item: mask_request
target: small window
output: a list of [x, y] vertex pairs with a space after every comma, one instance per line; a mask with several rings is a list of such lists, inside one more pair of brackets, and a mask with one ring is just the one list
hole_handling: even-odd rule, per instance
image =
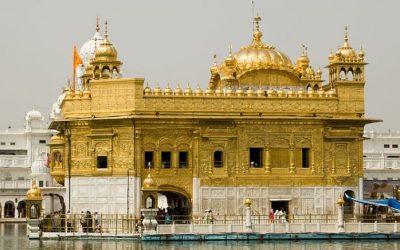
[[310, 160], [309, 153], [310, 152], [309, 148], [302, 148], [302, 168], [309, 168], [310, 163], [309, 160]]
[[371, 178], [376, 181], [377, 180], [379, 179], [376, 177]]
[[43, 181], [41, 179], [39, 182], [39, 187], [43, 187]]
[[10, 142], [10, 145], [16, 145], [16, 143], [14, 142]]
[[171, 168], [171, 152], [165, 151], [163, 152], [161, 152], [161, 168]]
[[388, 144], [384, 144], [384, 148], [390, 148], [390, 145]]
[[215, 168], [219, 168], [223, 167], [223, 152], [221, 151], [215, 151], [214, 154], [214, 166]]
[[23, 177], [18, 177], [17, 181], [18, 180], [25, 180], [25, 178]]
[[388, 177], [387, 180], [392, 181], [394, 179], [392, 177]]
[[107, 156], [97, 156], [97, 168], [101, 169], [106, 168], [107, 168]]
[[4, 142], [0, 142], [0, 145], [6, 145], [6, 143]]
[[42, 144], [46, 144], [46, 140], [39, 140], [39, 143]]
[[263, 148], [251, 148], [249, 149], [250, 159], [250, 167], [257, 168], [262, 168], [262, 162]]
[[12, 179], [12, 177], [5, 177], [6, 182], [7, 181], [11, 181]]
[[153, 156], [154, 155], [153, 151], [146, 151], [144, 154], [144, 167], [148, 169], [148, 168], [152, 168], [154, 167], [154, 163]]
[[400, 156], [396, 155], [391, 155], [387, 156], [387, 158], [400, 158]]
[[392, 144], [392, 148], [398, 148], [398, 144]]
[[187, 168], [188, 166], [188, 152], [179, 152], [179, 168]]

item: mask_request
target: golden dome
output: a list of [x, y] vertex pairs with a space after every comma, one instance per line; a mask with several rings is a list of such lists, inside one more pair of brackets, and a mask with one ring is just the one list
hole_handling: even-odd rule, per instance
[[95, 51], [94, 58], [94, 60], [98, 61], [107, 60], [116, 60], [117, 58], [117, 51], [113, 45], [112, 45], [108, 39], [107, 28], [107, 22], [104, 24], [106, 24], [105, 37], [103, 41]]
[[233, 94], [233, 90], [229, 85], [228, 88], [226, 90], [226, 95], [228, 96], [232, 96]]
[[28, 190], [27, 195], [27, 200], [42, 200], [42, 196], [41, 193], [40, 188], [36, 186], [36, 181], [34, 178], [32, 181], [32, 185], [30, 190]]
[[203, 91], [200, 87], [199, 85], [198, 85], [195, 91], [195, 95], [198, 96], [202, 96], [203, 95]]
[[180, 94], [181, 96], [183, 92], [181, 88], [179, 82], [178, 84], [174, 91], [174, 94], [179, 96]]
[[164, 91], [164, 95], [168, 95], [166, 96], [172, 95], [172, 91], [173, 92], [171, 88], [170, 87], [169, 83], [168, 82], [167, 86]]
[[150, 172], [147, 177], [144, 179], [143, 183], [143, 187], [144, 189], [148, 189], [155, 188], [156, 187], [156, 183], [154, 179], [150, 176]]
[[343, 47], [338, 48], [337, 52], [336, 53], [337, 56], [342, 58], [343, 59], [357, 59], [358, 57], [356, 52], [353, 48], [349, 46], [348, 40], [347, 25], [345, 28], [345, 34]]
[[59, 134], [52, 136], [50, 140], [50, 144], [53, 145], [60, 144], [64, 144], [64, 137]]
[[233, 54], [230, 46], [230, 52], [223, 65], [218, 66], [214, 65], [211, 69], [211, 73], [221, 73], [222, 79], [226, 79], [239, 78], [249, 71], [261, 69], [272, 69], [285, 70], [293, 73], [293, 65], [291, 60], [288, 56], [272, 47], [267, 45], [262, 42], [262, 32], [260, 31], [259, 22], [262, 19], [258, 16], [254, 18], [255, 28], [253, 34], [253, 39], [251, 44], [240, 48], [240, 50]]
[[190, 96], [194, 93], [193, 92], [189, 84], [189, 82], [184, 92], [184, 93], [186, 96]]
[[160, 87], [159, 86], [158, 82], [154, 90], [154, 94], [158, 96], [158, 95], [162, 95], [162, 91]]
[[144, 90], [144, 95], [146, 96], [147, 95], [151, 95], [152, 93], [152, 91], [147, 82], [146, 87]]
[[215, 92], [216, 96], [223, 96], [223, 91], [220, 87], [216, 89]]

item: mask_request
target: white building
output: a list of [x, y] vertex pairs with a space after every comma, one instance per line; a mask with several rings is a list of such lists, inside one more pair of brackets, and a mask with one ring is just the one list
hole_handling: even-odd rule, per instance
[[[25, 201], [26, 193], [31, 186], [31, 179], [36, 178], [38, 186], [43, 187], [53, 186], [53, 182], [46, 165], [50, 139], [54, 132], [48, 129], [48, 125], [46, 124], [42, 115], [38, 110], [30, 110], [25, 117], [25, 123], [23, 128], [10, 128], [0, 130], [0, 190], [1, 218], [8, 217], [25, 217]], [[18, 215], [15, 214], [18, 210]]]
[[393, 187], [400, 184], [400, 132], [391, 132], [390, 129], [387, 133], [381, 133], [372, 131], [363, 133], [367, 139], [364, 142], [364, 148], [363, 152], [364, 162], [364, 197], [369, 198], [381, 198], [381, 194], [385, 197], [392, 196]]

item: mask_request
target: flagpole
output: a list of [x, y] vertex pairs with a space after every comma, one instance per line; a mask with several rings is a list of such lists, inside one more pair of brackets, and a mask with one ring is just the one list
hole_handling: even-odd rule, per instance
[[75, 57], [76, 46], [74, 46], [73, 61], [73, 71], [72, 86], [72, 91], [74, 94], [75, 90], [75, 81], [76, 75], [75, 62], [76, 58], [75, 60], [76, 55]]

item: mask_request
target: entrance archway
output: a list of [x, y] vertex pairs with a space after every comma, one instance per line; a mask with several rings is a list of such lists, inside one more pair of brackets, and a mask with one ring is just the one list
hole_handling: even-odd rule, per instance
[[15, 206], [13, 201], [7, 201], [4, 206], [4, 217], [7, 218], [14, 218], [15, 216]]
[[17, 209], [19, 213], [19, 217], [21, 218], [25, 218], [26, 216], [26, 204], [25, 200], [22, 200], [18, 202]]
[[176, 224], [177, 223], [189, 223], [192, 211], [192, 207], [191, 200], [189, 195], [186, 191], [182, 189], [177, 187], [169, 186], [164, 185], [159, 187], [159, 191], [158, 191], [160, 199], [159, 200], [160, 203], [158, 204], [160, 208], [163, 208], [165, 214], [171, 215]]
[[[354, 202], [351, 200], [346, 198], [346, 195], [343, 195], [344, 203], [345, 201], [343, 209], [344, 211], [344, 218], [347, 219], [351, 218], [353, 216], [354, 212]], [[350, 190], [348, 190], [343, 193], [353, 198], [355, 198], [355, 194], [354, 191]]]

